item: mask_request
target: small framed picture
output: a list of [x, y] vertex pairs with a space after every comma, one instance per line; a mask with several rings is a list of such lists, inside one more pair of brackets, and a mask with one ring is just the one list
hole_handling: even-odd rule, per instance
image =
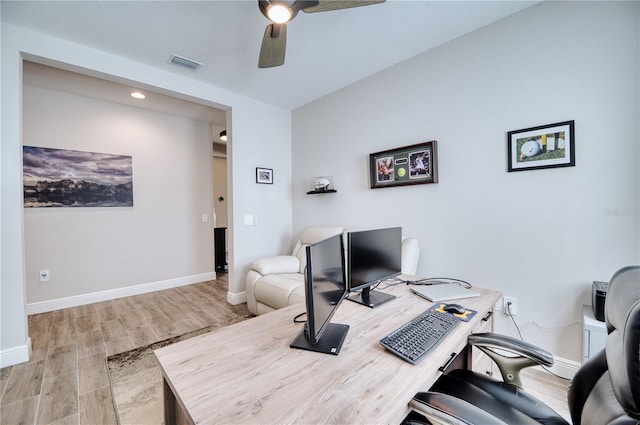
[[507, 137], [508, 161], [508, 172], [549, 168], [575, 166], [575, 146], [574, 121], [568, 121], [546, 125], [508, 132]]
[[268, 168], [266, 168], [256, 167], [256, 183], [263, 184], [273, 184], [273, 170]]
[[433, 183], [438, 183], [436, 140], [370, 154], [370, 181], [372, 189], [388, 187], [420, 184]]

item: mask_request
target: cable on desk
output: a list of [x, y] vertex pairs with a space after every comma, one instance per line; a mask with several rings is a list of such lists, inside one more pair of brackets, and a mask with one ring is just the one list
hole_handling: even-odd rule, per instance
[[415, 280], [406, 280], [405, 282], [409, 285], [428, 285], [451, 284], [457, 284], [461, 286], [465, 287], [469, 289], [473, 287], [469, 282], [459, 279], [455, 278], [443, 277], [432, 277], [430, 278], [426, 278]]
[[391, 277], [378, 282], [376, 285], [371, 287], [371, 289], [375, 288], [382, 284], [386, 285], [385, 286], [379, 289], [384, 289], [401, 284], [407, 282], [403, 279], [398, 278], [400, 277]]
[[306, 311], [295, 316], [293, 320], [294, 323], [305, 323], [305, 320], [297, 320], [301, 317], [305, 315], [306, 315]]

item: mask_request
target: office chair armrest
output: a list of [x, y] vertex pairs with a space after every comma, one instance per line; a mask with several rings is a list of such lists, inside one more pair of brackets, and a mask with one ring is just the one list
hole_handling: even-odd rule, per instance
[[[532, 344], [503, 335], [492, 333], [479, 333], [469, 335], [468, 340], [469, 344], [478, 348], [490, 357], [497, 365], [502, 375], [504, 382], [512, 384], [522, 388], [522, 383], [520, 379], [520, 371], [525, 368], [536, 365], [552, 366], [554, 362], [554, 358], [552, 354], [545, 350]], [[506, 355], [505, 351], [514, 355]]]
[[492, 333], [478, 333], [469, 335], [468, 342], [471, 345], [488, 347], [489, 348], [506, 350], [531, 359], [544, 366], [552, 366], [554, 363], [554, 358], [552, 354], [545, 350], [532, 344], [510, 337], [504, 335]]
[[432, 423], [443, 423], [457, 425], [470, 425], [474, 424], [493, 425], [506, 425], [503, 421], [495, 417], [473, 405], [461, 399], [446, 394], [431, 392], [422, 392], [415, 395], [409, 403], [411, 409], [426, 418]]

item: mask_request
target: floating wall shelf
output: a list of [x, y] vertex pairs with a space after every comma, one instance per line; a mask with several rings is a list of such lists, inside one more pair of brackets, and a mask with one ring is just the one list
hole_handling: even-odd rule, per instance
[[308, 195], [315, 194], [333, 193], [336, 193], [337, 191], [338, 190], [331, 189], [329, 190], [314, 190], [307, 192]]

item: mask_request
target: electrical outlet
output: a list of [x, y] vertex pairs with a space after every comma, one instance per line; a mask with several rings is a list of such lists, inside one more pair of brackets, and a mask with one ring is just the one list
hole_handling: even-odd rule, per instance
[[517, 313], [517, 299], [516, 297], [512, 297], [504, 296], [503, 299], [503, 310], [505, 314], [509, 315], [510, 312], [514, 317]]
[[42, 270], [39, 272], [40, 282], [48, 282], [50, 279], [50, 275], [49, 270]]

